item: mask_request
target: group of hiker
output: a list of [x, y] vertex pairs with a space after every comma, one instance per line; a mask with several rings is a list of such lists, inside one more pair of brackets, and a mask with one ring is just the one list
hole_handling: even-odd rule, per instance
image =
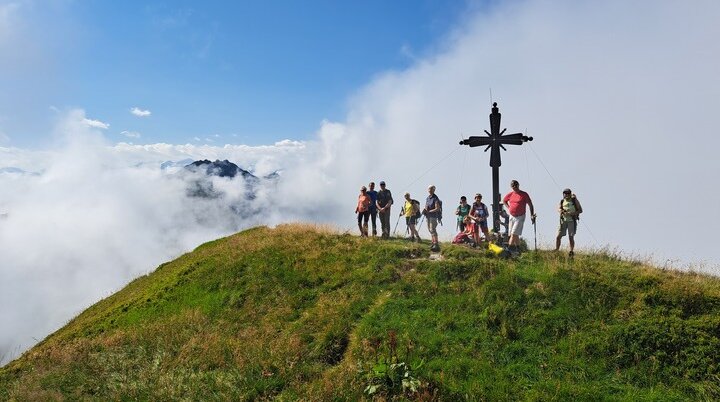
[[[465, 243], [475, 246], [480, 245], [482, 240], [494, 243], [502, 243], [502, 236], [498, 233], [490, 234], [488, 223], [491, 213], [482, 200], [482, 194], [476, 193], [472, 204], [468, 204], [466, 196], [461, 196], [460, 203], [455, 210], [459, 232], [453, 239], [453, 243]], [[380, 181], [380, 191], [375, 191], [375, 182], [370, 182], [368, 187], [362, 186], [355, 211], [361, 236], [369, 236], [368, 223], [372, 224], [372, 236], [377, 236], [376, 217], [380, 216], [382, 238], [390, 238], [390, 213], [393, 202], [391, 191], [386, 188], [386, 182]], [[530, 213], [530, 222], [535, 225], [536, 216], [533, 203], [528, 193], [521, 190], [517, 180], [511, 180], [510, 185], [511, 191], [504, 196], [499, 214], [501, 219], [500, 225], [505, 227], [508, 251], [514, 254], [520, 252], [520, 237], [522, 233], [528, 208]], [[439, 251], [437, 228], [438, 224], [442, 224], [442, 202], [435, 193], [436, 187], [432, 184], [428, 188], [428, 195], [423, 206], [408, 193], [404, 193], [404, 201], [399, 217], [404, 216], [410, 240], [420, 242], [420, 238], [417, 227], [419, 221], [424, 215], [431, 238], [431, 251]], [[555, 251], [560, 249], [562, 236], [569, 236], [569, 257], [573, 257], [575, 244], [574, 239], [577, 229], [577, 222], [582, 211], [580, 203], [570, 189], [565, 188], [558, 209], [560, 218], [556, 238]], [[481, 232], [484, 238], [480, 237]]]

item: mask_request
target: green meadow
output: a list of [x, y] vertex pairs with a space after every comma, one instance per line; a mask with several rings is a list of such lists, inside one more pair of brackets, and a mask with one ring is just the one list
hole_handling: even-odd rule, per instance
[[720, 279], [698, 274], [666, 271], [603, 252], [579, 254], [572, 260], [551, 251], [527, 252], [514, 260], [501, 259], [485, 251], [443, 244], [441, 260], [429, 260], [428, 244], [361, 238], [320, 227], [297, 224], [271, 228], [260, 227], [209, 242], [137, 279], [117, 293], [95, 304], [0, 371], [0, 400], [153, 400], [448, 400], [542, 400], [698, 401], [720, 399]]

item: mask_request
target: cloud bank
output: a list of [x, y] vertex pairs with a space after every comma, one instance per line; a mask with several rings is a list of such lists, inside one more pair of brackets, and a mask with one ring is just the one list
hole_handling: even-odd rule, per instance
[[[84, 113], [77, 110], [68, 114], [58, 129], [62, 144], [56, 151], [37, 152], [0, 147], [3, 165], [12, 164], [13, 168], [0, 169], [0, 185], [4, 189], [0, 198], [0, 306], [0, 356], [10, 357], [30, 346], [64, 323], [90, 304], [118, 290], [131, 279], [151, 271], [159, 264], [192, 249], [203, 242], [252, 226], [275, 221], [285, 210], [273, 206], [274, 182], [261, 182], [256, 188], [252, 200], [248, 199], [246, 185], [235, 180], [212, 177], [213, 188], [224, 193], [222, 198], [210, 199], [187, 196], [188, 185], [198, 177], [174, 174], [178, 169], [161, 169], [162, 162], [187, 158], [224, 156], [222, 149], [158, 144], [150, 146], [110, 145], [96, 128], [88, 127]], [[303, 146], [279, 146], [276, 152], [267, 147], [262, 155], [249, 147], [228, 148], [228, 153], [237, 156], [244, 150], [245, 155], [240, 159], [259, 172], [274, 170], [273, 153], [281, 155]]]
[[[697, 269], [717, 274], [720, 255], [713, 236], [720, 193], [708, 183], [719, 174], [714, 115], [720, 96], [720, 49], [715, 38], [720, 37], [720, 2], [700, 1], [689, 8], [670, 1], [610, 2], [539, 1], [505, 2], [470, 16], [410, 69], [382, 73], [351, 97], [346, 121], [322, 123], [313, 141], [285, 141], [263, 147], [160, 144], [107, 144], [100, 133], [82, 123], [86, 118], [79, 110], [68, 116], [61, 130], [66, 140], [61, 149], [39, 152], [0, 147], [0, 164], [42, 173], [38, 176], [0, 175], [0, 213], [9, 213], [0, 223], [0, 321], [0, 351], [25, 349], [90, 304], [125, 285], [132, 278], [205, 241], [253, 225], [302, 220], [331, 223], [354, 231], [354, 206], [360, 185], [385, 180], [398, 201], [405, 190], [423, 200], [428, 184], [435, 184], [447, 212], [441, 234], [446, 240], [455, 232], [451, 212], [460, 196], [479, 192], [491, 199], [491, 177], [487, 153], [458, 146], [459, 139], [489, 130], [490, 89], [503, 114], [502, 127], [536, 137], [534, 142], [502, 152], [501, 192], [508, 191], [508, 182], [514, 178], [532, 195], [538, 215], [538, 243], [551, 244], [557, 223], [556, 204], [564, 187], [573, 188], [585, 208], [577, 239], [579, 247], [612, 247], [679, 267], [692, 261]], [[228, 219], [226, 203], [242, 201], [244, 193], [229, 181], [216, 181], [228, 193], [228, 200], [194, 201], [185, 196], [185, 184], [158, 169], [162, 162], [188, 159], [228, 159], [261, 175], [283, 170], [279, 184], [263, 189], [249, 206], [257, 212], [252, 218]]]

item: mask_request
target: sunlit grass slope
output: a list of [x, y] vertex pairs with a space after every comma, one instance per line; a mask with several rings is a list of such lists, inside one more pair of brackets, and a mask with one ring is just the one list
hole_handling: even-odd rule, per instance
[[289, 225], [272, 229], [261, 227], [211, 242], [130, 283], [124, 290], [96, 304], [14, 362], [0, 370], [0, 399], [5, 400], [356, 400], [360, 399], [483, 400], [710, 400], [720, 398], [720, 280], [709, 277], [663, 271], [603, 254], [579, 255], [572, 262], [553, 252], [525, 253], [517, 260], [502, 260], [465, 247], [443, 246], [444, 261], [429, 261], [426, 244], [420, 246], [400, 240], [365, 239], [304, 225]]

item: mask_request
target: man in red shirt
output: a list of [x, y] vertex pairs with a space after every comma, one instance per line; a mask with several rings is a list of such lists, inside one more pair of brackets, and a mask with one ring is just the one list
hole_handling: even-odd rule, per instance
[[509, 226], [509, 248], [513, 251], [519, 251], [519, 240], [522, 233], [526, 212], [526, 206], [530, 206], [531, 220], [534, 225], [536, 216], [534, 212], [534, 207], [529, 195], [525, 192], [519, 189], [519, 182], [513, 179], [510, 184], [511, 190], [502, 200], [510, 215]]

